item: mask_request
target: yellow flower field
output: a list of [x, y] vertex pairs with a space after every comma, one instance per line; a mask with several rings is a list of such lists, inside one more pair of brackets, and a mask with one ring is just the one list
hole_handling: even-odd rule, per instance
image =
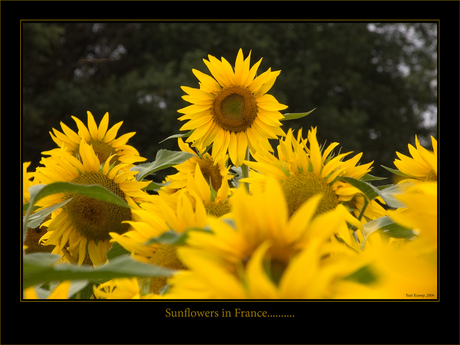
[[[127, 142], [136, 134], [132, 132], [117, 137], [121, 122], [109, 127], [109, 112], [103, 116], [98, 126], [94, 116], [88, 110], [86, 126], [79, 116], [72, 116], [78, 128], [77, 133], [61, 122], [62, 132], [52, 128], [49, 134], [57, 146], [44, 151], [39, 167], [23, 161], [22, 197], [23, 201], [23, 299], [287, 299], [394, 300], [438, 298], [437, 141], [432, 136], [431, 147], [423, 147], [414, 132], [415, 146], [408, 144], [409, 156], [395, 151], [393, 168], [386, 169], [403, 178], [397, 183], [376, 187], [371, 182], [383, 179], [370, 174], [380, 158], [362, 163], [363, 152], [345, 152], [334, 138], [328, 138], [328, 145], [318, 142], [313, 110], [303, 113], [280, 113], [288, 107], [268, 93], [282, 72], [269, 70], [257, 75], [260, 60], [251, 66], [251, 52], [245, 57], [240, 48], [233, 63], [210, 55], [203, 61], [209, 74], [193, 69], [198, 87], [182, 86], [184, 100], [192, 104], [178, 110], [182, 132], [167, 139], [177, 141], [178, 151], [158, 150], [156, 157], [145, 157]], [[295, 131], [281, 127], [309, 114], [313, 126]], [[177, 171], [156, 182], [154, 173], [172, 166]]]

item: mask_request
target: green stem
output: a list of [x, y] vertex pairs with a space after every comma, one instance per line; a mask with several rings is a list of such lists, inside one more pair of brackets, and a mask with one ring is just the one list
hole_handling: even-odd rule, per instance
[[[243, 164], [241, 166], [242, 174], [242, 178], [248, 178], [249, 176], [249, 168], [247, 165]], [[246, 159], [246, 160], [250, 160], [250, 155], [249, 148], [247, 148]], [[246, 182], [244, 182], [245, 187], [248, 193], [249, 193], [249, 184]]]
[[366, 197], [364, 197], [364, 203], [363, 208], [362, 208], [358, 217], [358, 219], [360, 222], [364, 214], [365, 210], [367, 207], [369, 202], [368, 201]]

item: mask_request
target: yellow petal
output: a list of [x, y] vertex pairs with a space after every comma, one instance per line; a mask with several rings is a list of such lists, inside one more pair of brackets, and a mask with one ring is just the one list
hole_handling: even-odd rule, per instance
[[68, 295], [71, 282], [70, 280], [66, 280], [68, 281], [63, 281], [60, 283], [58, 285], [49, 296], [48, 299], [68, 299], [69, 297]]
[[243, 54], [242, 49], [239, 49], [235, 63], [235, 84], [239, 85], [243, 85], [247, 78], [249, 71], [250, 57], [251, 53], [250, 52], [248, 58], [244, 60], [243, 58]]
[[110, 143], [113, 139], [114, 140], [117, 134], [119, 129], [123, 123], [123, 121], [121, 121], [119, 122], [110, 128], [110, 129], [106, 134], [104, 140], [104, 142]]
[[91, 112], [87, 111], [88, 121], [88, 127], [91, 137], [96, 140], [98, 139], [98, 134], [97, 125]]
[[238, 148], [238, 155], [237, 160], [239, 165], [241, 165], [246, 158], [247, 151], [248, 147], [248, 142], [246, 133], [242, 132], [241, 132], [237, 134]]
[[234, 132], [230, 132], [230, 138], [229, 142], [228, 151], [230, 158], [236, 167], [240, 165], [238, 159], [238, 144], [236, 135]]
[[82, 138], [86, 140], [88, 142], [92, 139], [88, 130], [82, 121], [74, 116], [72, 116], [72, 117], [76, 123], [78, 128], [78, 135]]
[[194, 69], [192, 69], [193, 74], [197, 77], [198, 80], [202, 83], [206, 90], [212, 92], [216, 92], [216, 93], [221, 90], [221, 86], [219, 84], [215, 79], [208, 75], [198, 70]]
[[81, 139], [78, 135], [77, 133], [76, 133], [67, 126], [62, 122], [61, 123], [61, 127], [66, 135], [70, 139], [77, 145], [78, 145]]
[[263, 299], [275, 299], [280, 298], [276, 287], [273, 283], [268, 277], [263, 267], [263, 260], [266, 252], [271, 245], [270, 241], [266, 241], [260, 245], [252, 255], [248, 263], [247, 268], [247, 277], [248, 283], [252, 298]]
[[107, 132], [109, 120], [109, 113], [107, 112], [104, 116], [99, 125], [97, 137], [98, 140], [102, 140]]
[[100, 164], [99, 160], [94, 151], [92, 147], [88, 145], [83, 139], [80, 144], [79, 152], [86, 172], [96, 172], [99, 170]]

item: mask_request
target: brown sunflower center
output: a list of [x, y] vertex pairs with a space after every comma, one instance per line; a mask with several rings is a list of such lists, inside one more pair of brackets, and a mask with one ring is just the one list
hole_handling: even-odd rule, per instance
[[437, 181], [437, 174], [432, 170], [431, 170], [425, 179], [425, 181]]
[[[175, 245], [161, 244], [157, 249], [150, 261], [152, 264], [163, 267], [178, 270], [182, 270], [186, 269], [186, 268], [177, 256], [176, 251], [179, 245]], [[167, 277], [153, 277], [150, 281], [150, 291], [157, 294], [159, 293], [161, 288], [166, 285]]]
[[230, 213], [231, 209], [230, 205], [227, 203], [217, 202], [213, 201], [215, 202], [206, 203], [204, 206], [208, 214], [216, 217], [220, 217], [224, 215]]
[[213, 115], [215, 122], [219, 124], [221, 128], [236, 133], [244, 131], [251, 126], [257, 115], [257, 104], [253, 95], [248, 89], [241, 86], [235, 86], [225, 87], [219, 92], [213, 103]]
[[[109, 232], [115, 232], [121, 234], [128, 230], [130, 224], [122, 223], [122, 221], [131, 220], [131, 209], [116, 205], [112, 203], [100, 200], [74, 193], [67, 193], [65, 197], [73, 199], [65, 205], [69, 219], [75, 227], [78, 232], [89, 239], [100, 240], [110, 239]], [[99, 172], [91, 172], [82, 174], [70, 182], [83, 185], [99, 185], [104, 187], [111, 191], [115, 194], [124, 199], [126, 194], [120, 189], [119, 185], [105, 175]]]
[[318, 193], [322, 193], [323, 196], [317, 208], [316, 215], [335, 209], [338, 204], [337, 197], [332, 188], [324, 179], [311, 172], [308, 172], [297, 175], [288, 177], [282, 184], [282, 188], [285, 195], [288, 206], [289, 216], [292, 216], [299, 207], [310, 198]]
[[222, 176], [220, 172], [219, 166], [216, 164], [210, 159], [202, 158], [198, 163], [203, 176], [207, 182], [211, 181], [210, 182], [214, 190], [216, 191], [221, 188], [222, 182]]
[[[107, 143], [106, 143], [99, 140], [90, 139], [92, 140], [88, 143], [93, 147], [95, 153], [99, 160], [100, 164], [104, 163], [111, 155], [115, 154], [115, 152], [114, 148]], [[119, 162], [117, 156], [113, 157], [110, 163], [111, 164], [115, 162], [116, 164], [119, 163]], [[79, 147], [80, 146], [78, 146], [75, 151], [75, 153], [78, 158]]]

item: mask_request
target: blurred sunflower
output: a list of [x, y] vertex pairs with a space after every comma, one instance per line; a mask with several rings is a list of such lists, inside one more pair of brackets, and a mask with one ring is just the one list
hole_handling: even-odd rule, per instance
[[[290, 128], [284, 139], [280, 139], [278, 147], [278, 158], [270, 154], [262, 154], [256, 153], [254, 157], [256, 161], [247, 161], [243, 163], [261, 174], [252, 174], [247, 178], [240, 181], [251, 183], [251, 189], [263, 187], [265, 176], [272, 176], [282, 182], [282, 188], [288, 204], [289, 215], [293, 215], [296, 210], [307, 200], [318, 193], [322, 193], [322, 198], [317, 209], [317, 214], [335, 209], [339, 203], [343, 203], [353, 210], [359, 207], [363, 200], [359, 190], [343, 180], [344, 176], [359, 179], [371, 170], [371, 166], [373, 162], [361, 165], [357, 164], [362, 156], [362, 152], [347, 160], [342, 159], [352, 152], [340, 154], [334, 157], [332, 151], [339, 143], [333, 142], [326, 148], [321, 149], [316, 138], [317, 128], [312, 128], [308, 133], [307, 139], [302, 139], [302, 130], [299, 130], [296, 140]], [[371, 219], [384, 215], [385, 210], [373, 200], [364, 215]]]
[[234, 70], [226, 59], [222, 58], [220, 61], [212, 55], [208, 55], [208, 60], [202, 59], [211, 73], [212, 77], [194, 69], [192, 71], [200, 82], [200, 89], [182, 86], [182, 90], [188, 94], [182, 99], [193, 104], [177, 111], [183, 114], [178, 120], [190, 120], [179, 130], [194, 130], [187, 140], [195, 147], [202, 151], [212, 143], [212, 155], [217, 161], [228, 152], [230, 158], [235, 166], [240, 166], [246, 158], [248, 146], [252, 152], [261, 151], [273, 151], [267, 139], [274, 139], [285, 134], [281, 127], [280, 119], [284, 117], [279, 111], [288, 107], [281, 104], [272, 96], [267, 93], [273, 85], [280, 71], [271, 72], [271, 68], [255, 78], [256, 73], [262, 59], [250, 68], [250, 55], [244, 60], [241, 48], [237, 55]]
[[[162, 197], [158, 197], [156, 202], [140, 204], [141, 209], [132, 211], [134, 215], [134, 220], [123, 222], [130, 225], [132, 230], [122, 234], [114, 232], [109, 234], [112, 238], [109, 242], [116, 242], [129, 251], [134, 258], [140, 261], [168, 268], [180, 270], [186, 268], [177, 257], [176, 252], [181, 245], [163, 243], [151, 240], [171, 231], [180, 234], [191, 228], [198, 228], [203, 229], [206, 225], [206, 210], [201, 200], [197, 197], [194, 203], [184, 190], [177, 193], [176, 203], [171, 203], [171, 200], [164, 202]], [[146, 281], [150, 286], [150, 291], [154, 293], [159, 293], [160, 289], [166, 284], [166, 277], [156, 277]]]
[[438, 227], [437, 226], [438, 217], [437, 189], [437, 181], [427, 181], [429, 182], [418, 183], [408, 188], [402, 193], [396, 196], [401, 201], [408, 206], [393, 211], [389, 211], [389, 216], [397, 223], [407, 228], [419, 231], [418, 242], [422, 242], [433, 250], [437, 248]]
[[140, 288], [140, 284], [137, 278], [123, 278], [113, 279], [106, 282], [97, 286], [93, 285], [93, 290], [94, 296], [98, 299], [145, 299], [154, 298], [154, 294], [143, 294]]
[[[69, 280], [65, 281], [60, 282], [48, 296], [46, 299], [69, 299], [69, 290], [72, 282]], [[24, 299], [39, 299], [36, 289], [34, 286], [32, 286], [27, 288], [23, 291], [24, 297]]]
[[376, 233], [371, 236], [372, 242], [368, 242], [363, 252], [356, 256], [354, 264], [362, 267], [353, 274], [335, 282], [331, 293], [334, 298], [345, 299], [412, 299], [416, 298], [431, 299], [437, 298], [437, 286], [438, 282], [437, 257], [436, 251], [429, 253], [421, 251], [419, 239], [412, 241], [406, 241], [406, 245], [402, 247], [383, 239], [383, 235]]
[[62, 122], [60, 123], [64, 134], [53, 128], [53, 133], [49, 133], [56, 144], [78, 158], [79, 156], [79, 146], [82, 138], [87, 144], [91, 145], [95, 153], [99, 160], [100, 164], [104, 163], [110, 156], [114, 157], [114, 161], [109, 164], [117, 164], [121, 163], [130, 164], [137, 162], [145, 161], [147, 158], [140, 157], [138, 151], [132, 146], [126, 144], [129, 139], [136, 134], [135, 132], [127, 133], [117, 138], [116, 137], [119, 129], [124, 122], [122, 120], [108, 130], [109, 116], [109, 112], [105, 113], [98, 127], [92, 114], [88, 110], [87, 115], [88, 128], [78, 117], [72, 116], [78, 127], [78, 134], [76, 133]]
[[187, 245], [178, 249], [177, 254], [189, 271], [179, 272], [168, 280], [171, 286], [170, 291], [162, 297], [167, 298], [321, 298], [335, 277], [348, 274], [356, 268], [346, 260], [333, 262], [334, 268], [328, 265], [324, 267], [324, 259], [330, 255], [353, 255], [350, 249], [341, 243], [331, 240], [341, 227], [347, 232], [346, 220], [359, 226], [356, 220], [342, 206], [313, 218], [320, 199], [319, 195], [311, 197], [290, 219], [281, 186], [275, 179], [268, 178], [265, 190], [248, 195], [243, 187], [235, 191], [232, 214], [228, 219], [208, 217], [211, 232], [191, 231], [186, 241]]
[[99, 265], [106, 261], [106, 252], [111, 246], [109, 232], [123, 233], [129, 230], [130, 225], [122, 222], [132, 219], [131, 208], [139, 208], [136, 204], [148, 199], [148, 194], [142, 190], [150, 181], [138, 182], [133, 176], [138, 172], [122, 170], [129, 164], [109, 164], [114, 155], [108, 157], [102, 166], [91, 145], [89, 145], [83, 138], [78, 146], [79, 160], [64, 149], [57, 149], [50, 152], [51, 157], [43, 158], [41, 162], [45, 167], [38, 167], [35, 174], [34, 182], [42, 184], [49, 184], [55, 182], [70, 182], [83, 185], [101, 185], [126, 201], [130, 207], [125, 207], [77, 194], [71, 193], [57, 193], [41, 199], [38, 203], [40, 207], [48, 207], [70, 198], [73, 199], [54, 213], [52, 218], [43, 224], [48, 227], [48, 232], [39, 240], [46, 245], [55, 245], [54, 253], [61, 254], [69, 261], [74, 263]]
[[399, 158], [394, 161], [395, 166], [403, 173], [409, 176], [409, 178], [422, 181], [437, 181], [437, 142], [435, 138], [431, 136], [432, 146], [434, 151], [429, 151], [420, 145], [419, 139], [415, 135], [415, 141], [416, 147], [408, 144], [409, 151], [412, 157], [412, 158], [397, 152], [396, 153]]

